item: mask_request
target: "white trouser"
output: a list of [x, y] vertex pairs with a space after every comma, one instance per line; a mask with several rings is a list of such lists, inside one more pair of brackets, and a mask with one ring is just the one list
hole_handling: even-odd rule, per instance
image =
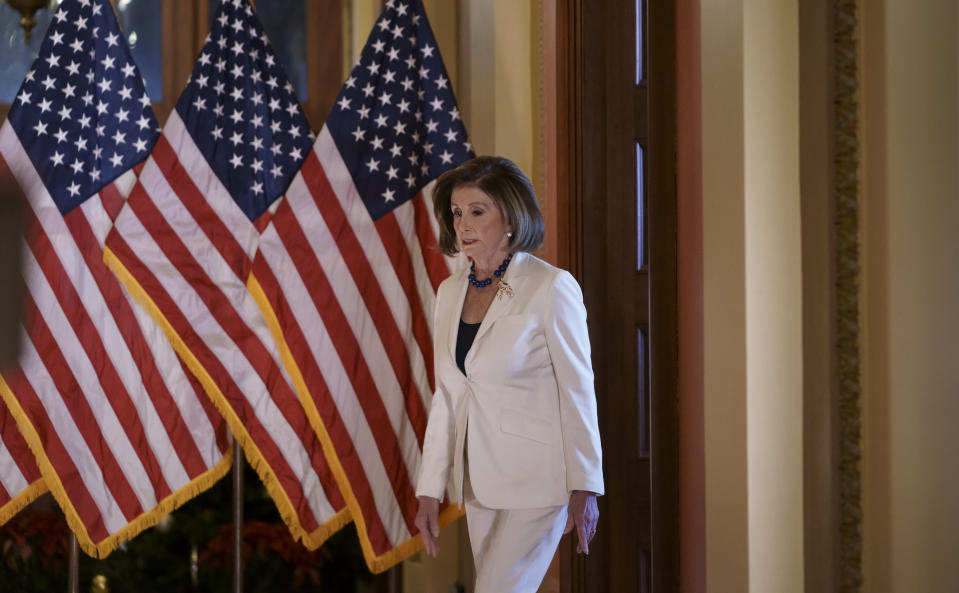
[[464, 484], [467, 521], [476, 572], [475, 593], [536, 593], [546, 573], [557, 548], [567, 520], [567, 505], [528, 509], [491, 509], [478, 504], [467, 477]]

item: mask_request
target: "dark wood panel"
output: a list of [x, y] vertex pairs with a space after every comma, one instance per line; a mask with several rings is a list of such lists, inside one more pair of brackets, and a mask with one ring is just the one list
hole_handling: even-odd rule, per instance
[[345, 79], [343, 71], [343, 47], [344, 43], [343, 24], [343, 0], [309, 0], [307, 6], [307, 60], [308, 64], [307, 99], [303, 104], [308, 120], [315, 131], [319, 131], [326, 119]]
[[563, 0], [556, 2], [543, 2], [541, 15], [543, 36], [542, 73], [543, 144], [545, 217], [548, 227], [544, 247], [547, 260], [581, 278], [582, 238], [581, 228], [575, 218], [583, 209], [575, 200], [583, 197], [580, 188], [580, 146], [578, 100], [581, 92], [579, 72], [572, 57], [579, 54], [581, 21], [576, 11], [581, 7], [577, 2]]
[[650, 396], [653, 462], [651, 469], [653, 507], [651, 528], [654, 535], [652, 589], [656, 593], [679, 591], [679, 509], [678, 364], [677, 222], [676, 153], [677, 130], [676, 59], [676, 7], [673, 1], [648, 3], [648, 35], [649, 123], [647, 229], [648, 258], [650, 271]]
[[[603, 231], [607, 226], [608, 195], [605, 189], [605, 171], [602, 165], [606, 148], [602, 134], [597, 132], [606, 129], [606, 73], [601, 62], [590, 63], [591, 56], [596, 56], [598, 41], [603, 39], [607, 19], [603, 2], [587, 2], [583, 0], [569, 0], [579, 24], [577, 32], [579, 37], [571, 63], [573, 84], [569, 90], [574, 93], [572, 120], [578, 139], [578, 149], [573, 166], [579, 171], [578, 183], [572, 188], [571, 207], [580, 210], [573, 219], [581, 223], [570, 228], [579, 236], [580, 253], [574, 255], [574, 260], [583, 261], [581, 280], [591, 321], [589, 326], [592, 346], [600, 427], [603, 439], [605, 476], [615, 471], [608, 461], [611, 442], [608, 378], [616, 364], [606, 356], [607, 348], [603, 337], [609, 324], [609, 317], [603, 288], [608, 272]], [[608, 559], [616, 550], [616, 538], [611, 529], [612, 521], [620, 512], [610, 490], [607, 476], [607, 495], [598, 500], [601, 516], [597, 539], [591, 546], [591, 554], [588, 559], [574, 553], [574, 546], [567, 557], [579, 578], [567, 592], [614, 591], [609, 580]]]
[[[644, 81], [635, 84], [635, 0], [592, 0], [584, 11], [586, 0], [562, 0], [562, 15], [581, 18], [569, 44], [569, 94], [577, 149], [561, 154], [578, 173], [577, 182], [570, 185], [568, 207], [574, 211], [568, 233], [580, 244], [583, 266], [577, 274], [583, 284], [590, 320], [604, 450], [607, 493], [600, 501], [601, 518], [598, 537], [588, 561], [572, 555], [568, 545], [564, 549], [563, 591], [678, 591], [678, 528], [676, 230], [675, 18], [673, 2], [658, 2], [646, 9]], [[644, 188], [637, 188], [636, 142], [645, 148]], [[638, 222], [637, 189], [643, 189], [645, 218]], [[645, 360], [641, 361], [637, 329], [646, 334]], [[645, 263], [637, 261], [637, 238], [644, 240]], [[640, 441], [643, 432], [649, 440], [648, 452]]]

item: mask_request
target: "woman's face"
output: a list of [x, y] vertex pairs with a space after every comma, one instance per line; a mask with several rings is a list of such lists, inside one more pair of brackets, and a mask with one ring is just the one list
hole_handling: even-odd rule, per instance
[[506, 233], [510, 230], [500, 210], [487, 194], [475, 186], [462, 186], [454, 189], [451, 195], [451, 205], [453, 217], [453, 224], [460, 250], [482, 266], [497, 265], [508, 253], [508, 238]]

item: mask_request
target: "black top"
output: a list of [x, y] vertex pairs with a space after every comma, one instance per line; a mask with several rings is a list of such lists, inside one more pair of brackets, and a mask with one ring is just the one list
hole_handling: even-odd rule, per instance
[[461, 371], [465, 376], [465, 358], [474, 340], [481, 323], [470, 324], [465, 322], [461, 318], [458, 329], [455, 354], [456, 364]]

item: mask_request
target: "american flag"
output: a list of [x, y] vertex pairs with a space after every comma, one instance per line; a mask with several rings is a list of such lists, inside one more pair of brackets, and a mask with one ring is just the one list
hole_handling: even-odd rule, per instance
[[309, 125], [250, 4], [245, 0], [226, 0], [221, 2], [192, 74], [107, 241], [107, 261], [167, 329], [174, 346], [202, 382], [258, 472], [294, 536], [314, 549], [350, 518], [326, 459], [319, 439], [313, 431], [282, 364], [278, 347], [246, 284], [261, 225], [269, 220], [270, 209], [286, 188], [313, 143]]
[[[436, 224], [431, 214], [430, 181], [473, 156], [436, 43], [420, 1], [389, 1], [385, 7], [302, 168], [264, 232], [254, 262], [252, 290], [258, 293], [289, 349], [292, 373], [309, 394], [303, 401], [314, 425], [335, 457], [334, 466], [358, 531], [368, 566], [377, 573], [406, 558], [422, 546], [413, 524], [417, 508], [414, 483], [419, 463], [433, 381], [431, 329], [435, 290], [451, 269], [436, 249]], [[443, 524], [460, 515], [451, 507], [442, 515]]]
[[4, 403], [0, 400], [0, 525], [6, 522], [38, 496], [48, 490], [37, 466], [33, 455], [15, 423], [15, 419]]
[[161, 329], [134, 304], [102, 260], [104, 239], [135, 180], [134, 167], [148, 155], [159, 131], [140, 77], [108, 0], [64, 0], [58, 7], [37, 58], [22, 85], [0, 134], [0, 169], [7, 165], [27, 196], [24, 271], [25, 287], [22, 351], [15, 367], [3, 370], [0, 392], [38, 461], [45, 482], [58, 501], [85, 552], [101, 557], [205, 488], [230, 469], [229, 445], [224, 423], [168, 344]]
[[[17, 427], [15, 419], [0, 397], [0, 526], [10, 519], [21, 509], [47, 490], [33, 455]], [[16, 360], [17, 349], [14, 334], [19, 335], [19, 306], [10, 306], [10, 297], [19, 301], [19, 264], [22, 239], [20, 235], [20, 211], [26, 201], [8, 169], [0, 166], [0, 215], [9, 219], [0, 221], [0, 225], [7, 222], [7, 228], [3, 229], [4, 236], [0, 236], [0, 249], [7, 251], [2, 255], [6, 260], [0, 267], [0, 275], [13, 294], [8, 294], [6, 317], [0, 322], [0, 369]]]

